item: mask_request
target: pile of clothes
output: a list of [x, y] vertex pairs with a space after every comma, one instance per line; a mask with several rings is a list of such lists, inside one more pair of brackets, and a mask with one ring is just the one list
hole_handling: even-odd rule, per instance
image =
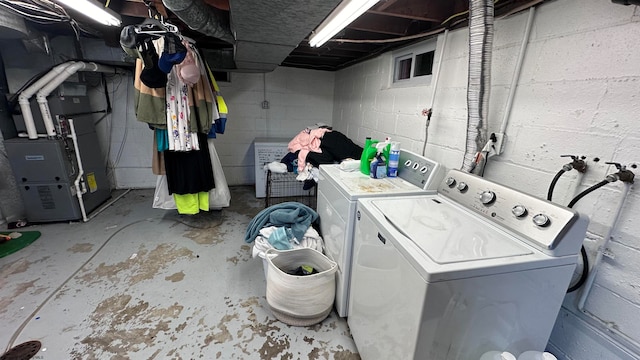
[[287, 250], [299, 248], [311, 248], [323, 253], [323, 240], [316, 230], [311, 226], [318, 218], [318, 214], [314, 210], [303, 204], [296, 202], [284, 202], [264, 209], [253, 218], [246, 231], [244, 239], [246, 243], [253, 243], [252, 257], [256, 257], [265, 258], [265, 252], [269, 249]]
[[326, 124], [318, 123], [303, 130], [290, 141], [288, 145], [288, 152], [279, 163], [274, 161], [264, 167], [274, 173], [296, 172], [298, 175], [296, 179], [305, 182], [303, 189], [306, 190], [314, 186], [318, 180], [318, 167], [322, 164], [330, 164], [339, 163], [348, 159], [360, 159], [363, 149], [342, 133], [334, 130]]

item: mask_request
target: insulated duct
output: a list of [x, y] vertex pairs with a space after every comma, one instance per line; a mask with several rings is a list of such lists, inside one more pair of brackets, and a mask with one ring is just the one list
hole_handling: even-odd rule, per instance
[[494, 5], [493, 0], [470, 0], [469, 11], [469, 65], [467, 97], [468, 114], [466, 147], [463, 162], [462, 170], [467, 172], [480, 173], [484, 164], [477, 164], [477, 154], [484, 146], [487, 140], [487, 122], [490, 87], [491, 58], [493, 39]]
[[217, 38], [232, 44], [235, 43], [235, 39], [231, 31], [228, 19], [222, 11], [206, 4], [201, 0], [162, 0], [163, 4], [187, 25], [191, 29], [202, 33], [208, 36]]

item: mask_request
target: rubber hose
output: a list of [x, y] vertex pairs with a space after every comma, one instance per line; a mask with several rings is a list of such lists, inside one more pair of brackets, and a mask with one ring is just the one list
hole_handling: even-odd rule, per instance
[[551, 201], [554, 189], [559, 179], [565, 172], [566, 171], [562, 169], [558, 171], [558, 172], [554, 177], [551, 183], [550, 184], [548, 191], [547, 198], [548, 201]]
[[584, 244], [581, 248], [581, 254], [583, 265], [582, 273], [577, 283], [573, 285], [568, 288], [567, 293], [570, 293], [575, 291], [578, 289], [585, 283], [589, 273], [589, 262], [585, 247], [584, 248]]
[[571, 201], [567, 206], [567, 207], [571, 208], [582, 198], [588, 194], [608, 184], [610, 182], [607, 180], [602, 180], [602, 181], [596, 184], [585, 190], [573, 198]]
[[[581, 287], [587, 279], [589, 272], [589, 265], [588, 256], [585, 248], [582, 244], [581, 251], [581, 255], [583, 263], [583, 267], [581, 276], [577, 283], [571, 286], [567, 291], [568, 294], [575, 291]], [[570, 209], [582, 198], [588, 194], [609, 183], [607, 180], [603, 180], [596, 184], [585, 190], [572, 199], [568, 206]]]

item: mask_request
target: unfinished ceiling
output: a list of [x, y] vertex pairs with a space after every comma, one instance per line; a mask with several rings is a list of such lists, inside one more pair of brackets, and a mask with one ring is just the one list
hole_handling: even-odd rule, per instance
[[[178, 26], [183, 34], [194, 39], [209, 61], [220, 70], [270, 71], [279, 66], [286, 66], [334, 71], [344, 68], [390, 50], [437, 35], [440, 31], [466, 26], [468, 19], [469, 0], [383, 0], [318, 49], [310, 47], [308, 41], [310, 34], [338, 4], [341, 0], [308, 0], [304, 1], [274, 0], [267, 1], [241, 0], [109, 0], [109, 8], [121, 14], [124, 25], [135, 24], [149, 16], [147, 3], [154, 7], [170, 22]], [[495, 17], [507, 15], [540, 3], [544, 0], [495, 0]], [[229, 28], [236, 41], [212, 36], [202, 26], [211, 25], [212, 20], [207, 19], [209, 12], [215, 12]], [[118, 44], [119, 29], [98, 28], [92, 24], [112, 47]], [[91, 25], [81, 14], [76, 14], [78, 20]], [[203, 23], [194, 25], [195, 20]]]

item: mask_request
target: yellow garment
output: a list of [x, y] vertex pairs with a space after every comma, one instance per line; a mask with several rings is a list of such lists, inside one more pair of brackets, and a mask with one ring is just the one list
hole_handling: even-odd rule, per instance
[[221, 95], [219, 95], [220, 91], [219, 87], [207, 63], [205, 61], [205, 63], [210, 80], [215, 92], [216, 92], [216, 102], [218, 106], [218, 112], [224, 114], [228, 114], [228, 109], [226, 103]]
[[200, 192], [193, 194], [185, 194], [181, 195], [177, 194], [173, 194], [173, 195], [178, 213], [181, 214], [193, 215], [199, 213], [200, 210], [205, 211], [209, 211], [209, 192]]

